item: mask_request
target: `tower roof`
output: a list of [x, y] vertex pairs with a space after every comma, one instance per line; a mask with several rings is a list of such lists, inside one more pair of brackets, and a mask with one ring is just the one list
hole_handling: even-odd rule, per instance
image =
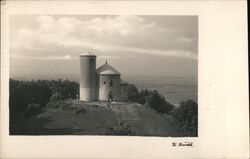
[[95, 54], [89, 51], [87, 51], [83, 53], [79, 56], [97, 56]]
[[101, 66], [96, 70], [97, 74], [105, 74], [116, 75], [120, 75], [120, 73], [106, 62], [105, 64]]

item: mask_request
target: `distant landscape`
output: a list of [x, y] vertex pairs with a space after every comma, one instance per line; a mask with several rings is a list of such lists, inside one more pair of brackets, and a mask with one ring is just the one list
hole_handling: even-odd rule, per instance
[[191, 99], [197, 102], [198, 100], [198, 94], [197, 96], [198, 88], [198, 84], [197, 77], [180, 77], [162, 76], [142, 75], [128, 75], [124, 77], [124, 80], [128, 81], [134, 84], [139, 88], [137, 89], [143, 89], [156, 90], [163, 96], [164, 96], [167, 101], [176, 106], [178, 106], [181, 102], [186, 100]]

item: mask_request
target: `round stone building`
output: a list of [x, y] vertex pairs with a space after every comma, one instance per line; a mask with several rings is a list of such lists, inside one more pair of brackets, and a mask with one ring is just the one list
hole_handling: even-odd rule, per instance
[[83, 53], [85, 54], [80, 55], [80, 93], [80, 99], [84, 101], [92, 101], [96, 100], [96, 56], [93, 54], [89, 52]]
[[107, 63], [107, 62], [103, 65], [96, 69], [96, 57], [93, 53], [87, 52], [79, 56], [81, 57], [80, 58], [80, 100], [85, 101], [118, 101], [116, 102], [122, 101], [126, 101], [127, 99], [127, 84], [123, 82], [122, 84], [121, 82], [121, 74], [114, 68]]
[[107, 100], [115, 101], [119, 101], [120, 93], [120, 73], [111, 66], [107, 64], [107, 61], [106, 63], [98, 68], [96, 72], [97, 74], [97, 86], [99, 90], [98, 93], [98, 97], [100, 101], [109, 101]]

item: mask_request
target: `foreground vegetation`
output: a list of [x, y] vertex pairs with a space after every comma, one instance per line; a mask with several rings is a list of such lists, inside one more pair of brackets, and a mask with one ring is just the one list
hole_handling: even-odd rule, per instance
[[132, 84], [129, 84], [128, 95], [128, 100], [134, 102], [136, 102], [150, 106], [153, 109], [160, 113], [165, 114], [168, 119], [169, 120], [174, 123], [177, 127], [183, 131], [188, 133], [191, 136], [198, 136], [198, 104], [194, 101], [192, 100], [182, 101], [178, 107], [176, 107], [165, 100], [165, 98], [159, 94], [156, 90], [152, 91], [151, 90], [143, 89], [139, 92], [136, 86]]
[[62, 97], [62, 99], [76, 99], [78, 94], [79, 94], [79, 85], [77, 82], [66, 80], [58, 79], [60, 80], [52, 80], [22, 81], [10, 79], [10, 108], [10, 112], [23, 112], [27, 108], [28, 104], [33, 104], [31, 103], [39, 104], [42, 108], [49, 102], [52, 95], [59, 92]]
[[[79, 83], [67, 80], [57, 80], [19, 81], [11, 79], [10, 82], [10, 130], [14, 129], [13, 126], [13, 122], [17, 114], [21, 113], [25, 114], [24, 117], [28, 118], [43, 112], [47, 109], [52, 108], [60, 108], [64, 110], [73, 110], [77, 114], [86, 112], [86, 110], [82, 108], [76, 108], [71, 106], [69, 102], [64, 102], [68, 99], [77, 99], [79, 92]], [[156, 91], [147, 90], [147, 89], [139, 91], [134, 84], [129, 84], [128, 93], [128, 102], [135, 102], [150, 107], [159, 113], [165, 115], [167, 119], [176, 125], [176, 127], [187, 133], [191, 136], [197, 136], [198, 116], [198, 107], [197, 103], [191, 100], [181, 102], [179, 106], [177, 107], [166, 101], [164, 97], [162, 96]], [[107, 134], [119, 134], [116, 129], [113, 130]]]

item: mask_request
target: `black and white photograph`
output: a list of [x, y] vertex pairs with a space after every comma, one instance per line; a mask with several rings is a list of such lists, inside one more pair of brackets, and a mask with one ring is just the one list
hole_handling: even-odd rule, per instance
[[9, 83], [10, 135], [94, 135], [135, 136], [189, 137], [198, 137], [198, 106], [197, 101], [198, 81], [198, 16], [174, 16], [106, 15], [78, 15], [74, 16], [56, 15], [11, 15], [10, 20], [10, 79]]
[[30, 0], [5, 0], [1, 3], [1, 51], [0, 114], [0, 158], [27, 159], [39, 158], [44, 159], [63, 158], [111, 159], [174, 158], [249, 158], [249, 73], [248, 41], [247, 4], [246, 0], [200, 1], [163, 1], [140, 0], [132, 1], [121, 0], [116, 1], [102, 0], [87, 1], [83, 0], [42, 0], [38, 1]]

